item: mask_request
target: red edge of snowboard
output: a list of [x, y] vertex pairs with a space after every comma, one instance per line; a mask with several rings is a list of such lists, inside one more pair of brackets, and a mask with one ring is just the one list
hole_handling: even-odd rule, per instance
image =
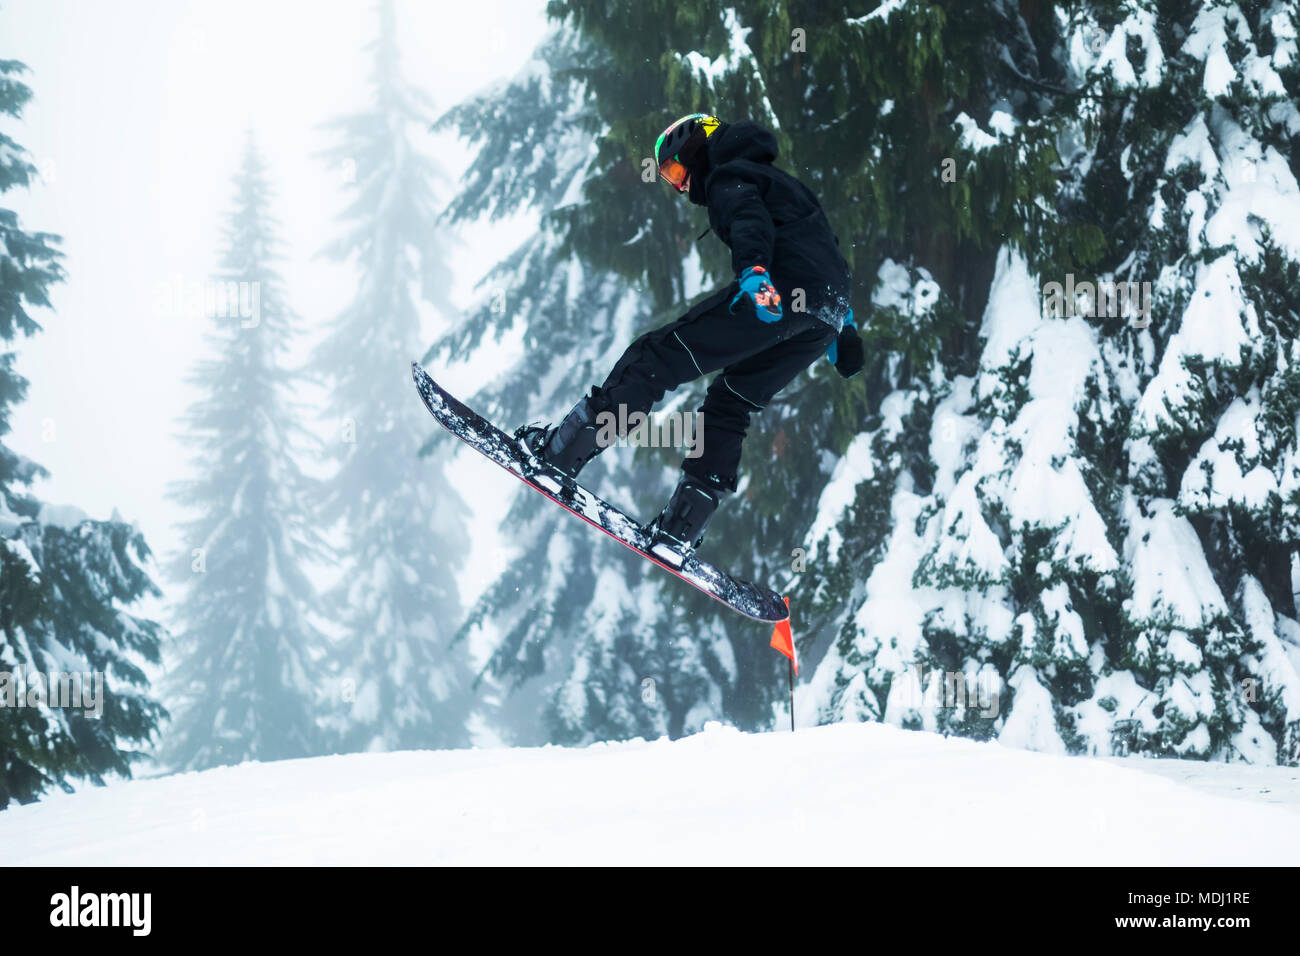
[[[512, 470], [506, 465], [479, 449], [474, 448], [483, 456], [514, 477], [560, 506], [570, 513], [638, 555], [672, 574], [680, 580], [733, 611], [752, 620], [767, 624], [778, 624], [789, 621], [788, 599], [785, 599], [785, 616], [780, 618], [758, 617], [746, 613], [710, 590], [703, 588], [671, 566], [659, 560], [654, 556], [612, 533], [604, 527], [573, 508], [527, 477]], [[491, 425], [492, 423], [446, 392], [418, 362], [412, 362], [412, 375], [426, 408], [439, 424], [446, 428], [445, 424], [428, 404], [420, 387], [420, 380], [422, 375], [444, 398]], [[470, 447], [475, 447], [449, 427], [447, 430]]]

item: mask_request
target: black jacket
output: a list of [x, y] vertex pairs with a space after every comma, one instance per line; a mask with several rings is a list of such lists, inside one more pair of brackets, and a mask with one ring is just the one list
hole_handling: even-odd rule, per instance
[[774, 135], [751, 120], [722, 125], [711, 137], [691, 171], [690, 200], [708, 208], [711, 229], [731, 248], [733, 268], [738, 275], [751, 265], [765, 266], [787, 309], [797, 306], [795, 289], [803, 289], [805, 309], [839, 331], [849, 307], [850, 271], [822, 208], [814, 194], [796, 178], [772, 165], [778, 153]]

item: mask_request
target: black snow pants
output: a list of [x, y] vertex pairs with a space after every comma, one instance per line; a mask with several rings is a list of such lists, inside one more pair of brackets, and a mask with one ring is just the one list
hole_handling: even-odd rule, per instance
[[734, 314], [727, 307], [739, 288], [735, 282], [700, 301], [678, 320], [648, 332], [633, 341], [600, 387], [593, 387], [590, 405], [597, 414], [607, 411], [617, 414], [621, 405], [628, 416], [636, 412], [647, 413], [669, 390], [710, 373], [719, 372], [709, 386], [701, 409], [702, 431], [697, 457], [686, 456], [682, 472], [720, 491], [736, 491], [741, 448], [753, 412], [762, 410], [781, 389], [827, 350], [838, 334], [833, 327], [808, 312], [787, 312], [777, 323], [764, 323], [740, 302]]

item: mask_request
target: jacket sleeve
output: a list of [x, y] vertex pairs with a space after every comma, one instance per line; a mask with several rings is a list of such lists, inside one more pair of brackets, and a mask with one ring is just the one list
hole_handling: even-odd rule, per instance
[[756, 185], [720, 168], [710, 179], [708, 201], [722, 228], [720, 232], [726, 236], [732, 252], [733, 270], [737, 276], [750, 266], [759, 265], [770, 269], [774, 249], [775, 229], [770, 215]]

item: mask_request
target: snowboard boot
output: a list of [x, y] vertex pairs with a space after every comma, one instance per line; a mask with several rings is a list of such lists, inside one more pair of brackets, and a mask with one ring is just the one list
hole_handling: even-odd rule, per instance
[[683, 476], [665, 508], [646, 530], [652, 539], [649, 548], [651, 554], [675, 568], [680, 568], [702, 541], [704, 531], [719, 504], [720, 495], [717, 490], [688, 476]]
[[557, 426], [545, 427], [533, 425], [523, 427], [516, 432], [516, 436], [528, 454], [548, 464], [570, 478], [576, 478], [584, 466], [603, 450], [598, 441], [598, 432], [594, 415], [587, 398], [582, 398]]

